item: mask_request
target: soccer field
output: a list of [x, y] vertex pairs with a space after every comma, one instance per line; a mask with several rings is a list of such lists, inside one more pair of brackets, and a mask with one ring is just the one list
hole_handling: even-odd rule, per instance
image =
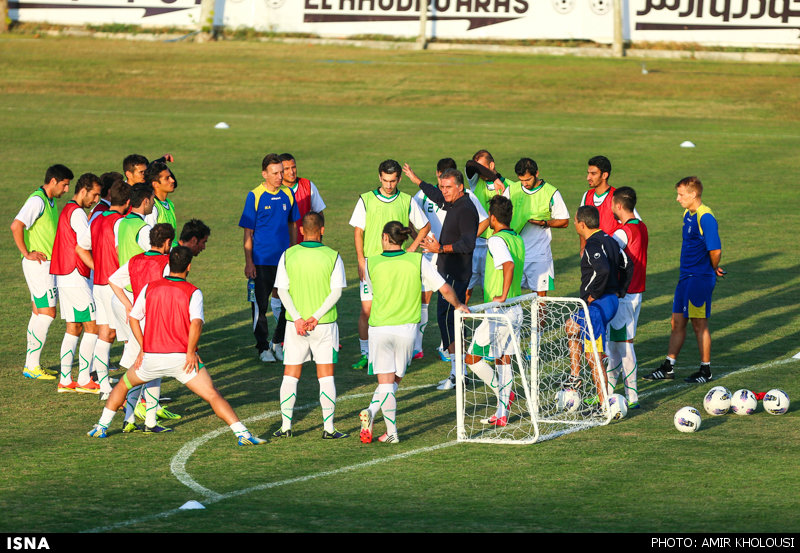
[[[280, 424], [278, 394], [283, 367], [259, 362], [252, 344], [239, 219], [246, 193], [261, 181], [260, 161], [267, 152], [292, 152], [301, 175], [316, 182], [327, 205], [325, 243], [342, 252], [349, 284], [338, 306], [342, 349], [337, 367], [336, 427], [353, 437], [324, 443], [314, 367], [307, 363], [299, 386], [293, 438], [239, 449], [230, 431], [202, 401], [176, 382], [166, 382], [161, 394], [174, 398], [168, 409], [183, 415], [169, 435], [120, 434], [118, 416], [108, 440], [90, 440], [86, 435], [103, 407], [95, 396], [56, 393], [55, 385], [22, 378], [29, 296], [9, 230], [0, 244], [3, 318], [0, 345], [0, 532], [800, 532], [800, 473], [797, 469], [800, 361], [790, 359], [800, 348], [800, 268], [793, 235], [800, 223], [797, 207], [800, 77], [797, 66], [653, 60], [643, 75], [640, 59], [607, 60], [445, 52], [377, 51], [347, 47], [248, 43], [139, 43], [82, 38], [44, 39], [6, 35], [0, 38], [0, 187], [4, 195], [0, 216], [7, 226], [52, 163], [65, 163], [76, 174], [121, 171], [122, 158], [135, 151], [152, 159], [169, 151], [180, 186], [172, 196], [180, 223], [197, 216], [213, 229], [207, 248], [193, 264], [189, 279], [204, 291], [206, 321], [199, 351], [219, 389], [254, 433], [265, 438]], [[453, 156], [461, 165], [482, 147], [494, 153], [500, 173], [513, 178], [513, 164], [524, 155], [537, 160], [543, 177], [560, 189], [572, 216], [585, 188], [586, 160], [601, 153], [613, 162], [610, 185], [636, 188], [639, 212], [650, 230], [648, 279], [636, 344], [642, 408], [621, 421], [530, 446], [469, 445], [455, 443], [455, 394], [435, 390], [450, 369], [434, 353], [438, 340], [434, 307], [425, 340], [425, 359], [413, 363], [398, 393], [399, 445], [358, 442], [358, 412], [368, 404], [376, 379], [349, 367], [357, 358], [358, 284], [350, 216], [358, 195], [377, 186], [377, 165], [387, 157], [409, 163], [422, 178], [433, 180], [436, 160]], [[701, 177], [705, 200], [719, 220], [727, 278], [716, 285], [711, 323], [713, 384], [759, 391], [782, 387], [795, 402], [787, 415], [707, 416], [696, 434], [680, 434], [673, 428], [672, 415], [685, 404], [699, 408], [710, 385], [685, 385], [683, 378], [697, 369], [697, 349], [690, 331], [673, 382], [647, 382], [640, 378], [661, 363], [667, 347], [672, 297], [678, 272], [682, 212], [673, 185], [688, 174]], [[553, 230], [557, 296], [576, 296], [579, 283], [578, 237], [571, 226]], [[64, 323], [58, 318], [50, 329], [42, 361], [57, 368]], [[205, 510], [177, 510], [190, 499], [204, 503]], [[413, 194], [413, 186], [404, 178], [399, 189]], [[119, 360], [121, 346], [112, 348], [112, 364]]]

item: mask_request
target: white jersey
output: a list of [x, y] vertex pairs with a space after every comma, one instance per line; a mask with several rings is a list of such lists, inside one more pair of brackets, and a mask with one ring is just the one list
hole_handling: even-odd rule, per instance
[[[552, 235], [550, 228], [526, 223], [519, 235], [523, 240], [525, 247], [525, 261], [548, 260], [552, 259], [552, 254], [550, 246]], [[551, 199], [551, 219], [569, 219], [569, 213], [566, 205], [560, 192], [556, 191]], [[531, 192], [521, 186], [522, 193], [531, 194], [537, 193], [538, 191]]]
[[[428, 221], [431, 225], [430, 231], [437, 240], [439, 240], [441, 231], [447, 212], [433, 202], [420, 190], [413, 198], [425, 215]], [[476, 208], [479, 218], [479, 224], [488, 219], [488, 214], [480, 202], [471, 191], [465, 188], [465, 192]]]
[[[326, 207], [326, 205], [323, 200], [314, 182], [309, 180], [310, 188], [310, 210], [317, 213], [321, 213]], [[289, 188], [293, 191], [292, 192], [296, 194], [298, 188], [298, 184], [299, 183], [295, 182], [294, 186]]]
[[16, 216], [15, 219], [23, 223], [26, 229], [30, 229], [43, 213], [45, 208], [43, 199], [37, 195], [33, 195], [28, 198]]

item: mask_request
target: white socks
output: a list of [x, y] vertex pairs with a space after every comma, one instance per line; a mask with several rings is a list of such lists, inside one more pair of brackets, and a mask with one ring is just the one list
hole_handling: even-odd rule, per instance
[[[89, 383], [91, 379], [90, 375], [92, 368], [95, 346], [98, 338], [98, 334], [92, 334], [84, 332], [80, 343], [79, 354], [79, 370], [77, 382], [79, 386], [84, 385]], [[101, 392], [110, 392], [111, 388], [106, 377], [105, 382], [105, 390], [101, 381]]]
[[[609, 386], [612, 390], [619, 381], [620, 375], [623, 378], [626, 398], [629, 404], [638, 402], [637, 375], [638, 369], [637, 360], [632, 342], [609, 342], [608, 347], [608, 351], [609, 363], [607, 373]], [[674, 360], [670, 360], [670, 362], [674, 365]]]
[[93, 356], [93, 364], [102, 392], [110, 392], [111, 388], [108, 376], [108, 367], [110, 356], [111, 343], [98, 339], [95, 344]]
[[284, 375], [280, 390], [280, 409], [282, 418], [281, 429], [283, 432], [290, 430], [292, 426], [293, 411], [296, 400], [296, 396], [298, 379], [290, 376]]
[[319, 378], [319, 384], [320, 390], [319, 399], [322, 411], [323, 426], [325, 431], [332, 434], [334, 431], [334, 417], [336, 401], [336, 390], [333, 376]]
[[496, 378], [495, 370], [483, 359], [472, 365], [468, 365], [469, 367], [492, 391], [499, 399], [499, 384]]
[[54, 319], [47, 315], [40, 314], [33, 315], [29, 321], [28, 332], [28, 347], [25, 366], [32, 369], [40, 365], [40, 358], [42, 349], [45, 342], [49, 327]]
[[421, 352], [423, 348], [422, 344], [424, 332], [428, 322], [429, 318], [428, 307], [429, 309], [429, 304], [423, 303], [421, 307], [421, 320], [418, 325], [413, 348], [413, 352]]
[[362, 355], [368, 355], [369, 349], [369, 340], [367, 339], [365, 340], [359, 339], [359, 343], [360, 351]]
[[145, 420], [145, 426], [153, 428], [157, 423], [157, 413], [159, 405], [161, 379], [157, 378], [142, 385], [142, 394], [144, 394], [146, 411]]
[[79, 336], [74, 336], [66, 332], [62, 341], [60, 356], [60, 385], [69, 385], [72, 381], [71, 371], [75, 353], [76, 351], [79, 340]]

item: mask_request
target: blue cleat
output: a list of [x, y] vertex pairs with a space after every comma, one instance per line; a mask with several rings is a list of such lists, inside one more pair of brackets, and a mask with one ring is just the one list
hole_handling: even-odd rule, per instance
[[91, 430], [86, 434], [90, 437], [97, 438], [107, 438], [107, 428], [99, 424], [95, 424]]
[[238, 446], [261, 445], [267, 443], [267, 441], [254, 436], [249, 432], [245, 433], [245, 434], [238, 437]]

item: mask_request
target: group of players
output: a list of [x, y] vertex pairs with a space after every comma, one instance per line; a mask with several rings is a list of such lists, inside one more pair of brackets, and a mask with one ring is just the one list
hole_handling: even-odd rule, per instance
[[[134, 154], [123, 162], [124, 173], [84, 174], [77, 181], [72, 199], [58, 215], [55, 199], [65, 193], [74, 174], [62, 165], [53, 166], [12, 223], [12, 234], [21, 254], [32, 301], [24, 375], [30, 378], [55, 380], [38, 362], [57, 299], [68, 327], [62, 345], [58, 392], [99, 393], [107, 400], [101, 418], [88, 435], [103, 438], [117, 410], [125, 406], [124, 432], [167, 432], [157, 419], [180, 418], [159, 405], [160, 378], [172, 375], [209, 403], [235, 434], [240, 446], [265, 443], [249, 432], [214, 386], [196, 351], [203, 323], [202, 292], [186, 281], [192, 258], [203, 250], [211, 230], [196, 218], [187, 223], [175, 241], [177, 218], [169, 196], [178, 184], [168, 166], [170, 155], [152, 163]], [[504, 303], [529, 289], [543, 296], [555, 288], [550, 228], [567, 228], [570, 214], [558, 189], [540, 177], [536, 161], [523, 157], [515, 166], [516, 181], [501, 176], [489, 151], [479, 150], [460, 172], [454, 159], [444, 158], [436, 166], [437, 185], [426, 183], [409, 166], [387, 159], [378, 167], [379, 187], [360, 196], [351, 216], [360, 284], [361, 313], [358, 326], [361, 357], [353, 366], [377, 376], [378, 385], [368, 407], [360, 412], [362, 443], [373, 441], [373, 421], [380, 410], [387, 427], [379, 442], [398, 443], [396, 390], [412, 360], [423, 356], [422, 342], [433, 292], [438, 291], [439, 356], [451, 363], [450, 375], [437, 388], [453, 389], [456, 375], [454, 310], [466, 311], [475, 284], [483, 286], [485, 302]], [[323, 243], [325, 205], [314, 182], [298, 177], [296, 161], [290, 154], [269, 154], [262, 160], [262, 183], [248, 193], [239, 224], [244, 233], [245, 275], [251, 280], [254, 336], [260, 361], [285, 363], [280, 393], [282, 424], [272, 435], [277, 438], [291, 437], [294, 404], [303, 362], [316, 362], [325, 440], [349, 437], [334, 427], [336, 392], [333, 375], [339, 348], [336, 304], [346, 286], [342, 257]], [[611, 163], [599, 155], [587, 161], [587, 186], [573, 222], [580, 239], [581, 297], [588, 304], [589, 320], [574, 318], [567, 325], [576, 387], [578, 356], [596, 351], [607, 357], [606, 378], [611, 389], [622, 379], [630, 408], [638, 408], [636, 356], [632, 347], [645, 284], [648, 233], [636, 210], [635, 190], [610, 187]], [[669, 351], [663, 365], [644, 378], [656, 380], [674, 378], [673, 367], [691, 319], [700, 346], [701, 368], [686, 381], [711, 381], [708, 319], [715, 278], [724, 274], [719, 265], [721, 250], [715, 218], [701, 200], [702, 184], [693, 176], [677, 183], [677, 201], [685, 208], [680, 280], [675, 295]], [[486, 322], [477, 329], [464, 362], [497, 396], [497, 411], [485, 424], [506, 426], [512, 397], [508, 331]], [[113, 390], [108, 376], [109, 352], [115, 338], [125, 342], [120, 366], [128, 370]], [[397, 189], [403, 174], [420, 190], [414, 197]], [[266, 312], [271, 309], [278, 323], [270, 341]], [[78, 380], [73, 382], [71, 373], [76, 348], [79, 354]], [[144, 426], [136, 425], [135, 416], [143, 408]], [[591, 363], [597, 382], [602, 368]], [[102, 197], [88, 218], [85, 211]], [[596, 341], [586, 339], [591, 324]]]

